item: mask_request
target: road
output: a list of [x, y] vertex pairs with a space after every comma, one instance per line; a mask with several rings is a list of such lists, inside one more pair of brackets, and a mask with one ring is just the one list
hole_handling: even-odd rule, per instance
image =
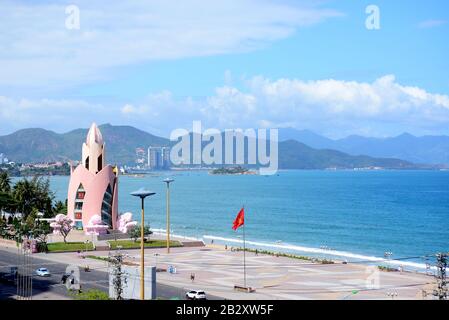
[[[33, 295], [45, 293], [52, 297], [62, 297], [71, 298], [64, 284], [61, 283], [61, 279], [66, 270], [67, 264], [53, 262], [38, 258], [32, 258], [32, 271], [44, 266], [49, 269], [51, 273], [51, 277], [43, 277], [33, 276]], [[109, 285], [107, 269], [103, 270], [92, 270], [87, 272], [80, 268], [80, 273], [81, 284], [83, 291], [90, 289], [97, 289], [107, 293], [109, 289]], [[157, 298], [164, 299], [185, 299], [185, 290], [180, 288], [157, 283]], [[6, 274], [10, 272], [10, 267], [18, 265], [19, 254], [13, 252], [0, 249], [0, 274]], [[16, 292], [15, 286], [4, 282], [0, 282], [0, 299], [10, 299]], [[222, 299], [218, 297], [208, 297], [211, 299]]]

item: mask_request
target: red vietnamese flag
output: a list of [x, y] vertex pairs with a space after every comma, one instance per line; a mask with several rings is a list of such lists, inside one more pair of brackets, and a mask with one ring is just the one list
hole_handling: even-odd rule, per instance
[[232, 228], [233, 230], [237, 230], [240, 226], [244, 225], [244, 208], [242, 208], [239, 212], [235, 219], [233, 223], [233, 227]]

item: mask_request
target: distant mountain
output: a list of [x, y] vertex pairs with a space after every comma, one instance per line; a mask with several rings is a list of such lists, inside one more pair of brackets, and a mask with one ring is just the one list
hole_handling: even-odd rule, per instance
[[414, 164], [404, 160], [384, 158], [375, 158], [367, 156], [353, 156], [339, 151], [327, 149], [314, 149], [300, 142], [293, 140], [284, 141], [279, 144], [279, 167], [283, 169], [324, 169], [328, 168], [345, 169], [376, 167], [380, 167], [390, 169], [413, 169], [419, 167]]
[[374, 157], [391, 158], [403, 159], [415, 163], [440, 164], [449, 164], [449, 136], [428, 136], [418, 137], [405, 133], [396, 137], [384, 138], [374, 138], [352, 135], [342, 139], [334, 140], [327, 138], [307, 130], [297, 130], [289, 128], [287, 129], [280, 129], [279, 137], [281, 141], [293, 139], [318, 149], [332, 149], [344, 152], [353, 155], [366, 155]]
[[[31, 129], [24, 129], [5, 136], [0, 136], [0, 153], [6, 154], [8, 158], [16, 162], [36, 162], [78, 160], [81, 160], [81, 147], [86, 138], [88, 129], [77, 129], [66, 133], [60, 134], [50, 131], [42, 129], [33, 128]], [[108, 163], [133, 163], [135, 156], [135, 149], [140, 147], [168, 145], [170, 140], [156, 136], [130, 126], [113, 126], [109, 124], [99, 126], [106, 144], [106, 155]]]
[[[79, 160], [81, 156], [81, 147], [86, 138], [87, 129], [78, 129], [61, 134], [38, 128], [20, 130], [12, 134], [0, 137], [0, 153], [4, 153], [10, 159], [16, 162], [45, 162], [56, 161]], [[294, 140], [288, 140], [279, 143], [279, 168], [288, 169], [316, 169], [337, 168], [346, 169], [366, 167], [379, 167], [399, 169], [424, 168], [429, 168], [429, 166], [417, 166], [408, 161], [390, 158], [363, 156], [355, 156], [339, 151], [326, 148], [318, 149]], [[106, 144], [106, 155], [108, 163], [117, 164], [134, 164], [136, 147], [146, 148], [150, 146], [170, 146], [170, 140], [156, 136], [130, 126], [115, 126], [108, 124], [99, 126]], [[291, 131], [290, 134], [297, 134], [296, 139], [308, 139], [308, 143], [322, 146], [332, 140], [322, 137], [311, 132], [303, 131], [298, 133]]]
[[291, 128], [283, 128], [279, 130], [279, 141], [295, 140], [303, 143], [314, 148], [323, 149], [332, 148], [334, 141], [328, 138], [315, 133], [309, 130], [298, 130]]

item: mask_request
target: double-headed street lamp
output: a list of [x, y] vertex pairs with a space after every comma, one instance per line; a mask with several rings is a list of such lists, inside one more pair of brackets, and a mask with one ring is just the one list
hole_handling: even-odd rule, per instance
[[141, 199], [141, 275], [140, 292], [141, 300], [145, 300], [144, 281], [144, 200], [147, 196], [151, 196], [155, 194], [155, 192], [149, 191], [142, 188], [138, 190], [131, 193], [132, 196], [140, 197]]
[[166, 190], [166, 225], [167, 239], [166, 243], [167, 249], [167, 253], [170, 253], [170, 191], [169, 187], [170, 183], [174, 181], [175, 180], [171, 178], [167, 178], [162, 181], [165, 182], [167, 187]]

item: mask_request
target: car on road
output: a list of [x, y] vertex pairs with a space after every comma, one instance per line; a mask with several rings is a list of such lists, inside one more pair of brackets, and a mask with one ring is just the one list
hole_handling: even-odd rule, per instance
[[36, 275], [42, 277], [47, 277], [51, 276], [51, 275], [50, 271], [46, 268], [40, 268], [36, 270]]
[[206, 294], [204, 291], [200, 290], [193, 290], [186, 292], [186, 298], [190, 300], [206, 300]]

